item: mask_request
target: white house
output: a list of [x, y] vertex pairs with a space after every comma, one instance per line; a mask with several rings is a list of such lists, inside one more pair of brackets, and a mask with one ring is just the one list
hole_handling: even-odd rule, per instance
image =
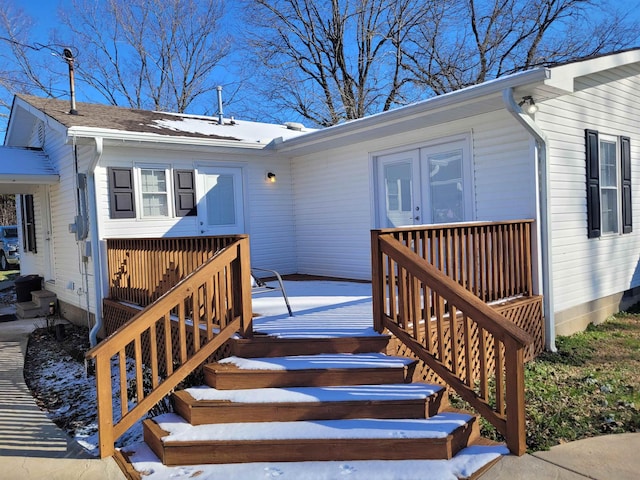
[[529, 70], [387, 112], [319, 130], [308, 130], [296, 124], [274, 125], [79, 103], [73, 116], [66, 101], [21, 96], [15, 98], [0, 159], [0, 192], [19, 193], [23, 234], [22, 273], [43, 275], [47, 289], [56, 293], [66, 316], [78, 319], [89, 313], [100, 318], [100, 301], [106, 293], [105, 238], [212, 235], [234, 233], [250, 233], [253, 265], [277, 269], [282, 273], [299, 273], [368, 280], [371, 274], [370, 230], [401, 225], [523, 219], [534, 219], [534, 277], [537, 293], [543, 294], [547, 348], [553, 348], [555, 335], [572, 333], [638, 300], [640, 236], [636, 224], [640, 207], [632, 186], [640, 183], [640, 124], [636, 106], [640, 90], [640, 48], [566, 64]]

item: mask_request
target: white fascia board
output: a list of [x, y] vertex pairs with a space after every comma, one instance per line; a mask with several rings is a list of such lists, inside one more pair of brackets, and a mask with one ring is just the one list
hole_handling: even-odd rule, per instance
[[0, 174], [0, 184], [9, 184], [32, 185], [41, 185], [45, 184], [52, 185], [59, 182], [59, 174]]
[[339, 136], [355, 134], [360, 131], [376, 128], [382, 128], [390, 124], [442, 110], [477, 100], [483, 97], [497, 94], [501, 95], [504, 88], [515, 88], [533, 84], [543, 84], [549, 77], [549, 72], [547, 68], [538, 68], [500, 78], [435, 97], [406, 106], [354, 120], [333, 126], [279, 143], [275, 147], [277, 151], [282, 152], [290, 151], [326, 141]]
[[550, 78], [544, 83], [550, 86], [556, 87], [569, 93], [573, 93], [575, 89], [575, 79], [584, 76], [622, 66], [640, 62], [640, 49], [637, 49], [628, 51], [585, 60], [558, 66], [550, 68]]
[[178, 136], [172, 136], [150, 133], [132, 132], [119, 130], [95, 128], [96, 127], [70, 127], [67, 131], [67, 143], [71, 143], [73, 138], [83, 138], [92, 139], [98, 137], [102, 138], [106, 142], [147, 144], [151, 143], [160, 144], [168, 144], [186, 146], [217, 147], [259, 150], [265, 149], [269, 144], [265, 143], [203, 138]]

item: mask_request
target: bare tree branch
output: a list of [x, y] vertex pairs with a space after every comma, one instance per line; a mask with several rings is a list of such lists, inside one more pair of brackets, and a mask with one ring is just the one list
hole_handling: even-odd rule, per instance
[[78, 78], [100, 93], [111, 104], [126, 104], [132, 107], [184, 112], [202, 96], [213, 91], [220, 82], [216, 82], [216, 72], [222, 60], [230, 54], [231, 36], [222, 33], [221, 23], [224, 17], [224, 0], [107, 0], [103, 2], [92, 0], [73, 0], [73, 15], [63, 15], [64, 22], [73, 35], [72, 42], [78, 49]]

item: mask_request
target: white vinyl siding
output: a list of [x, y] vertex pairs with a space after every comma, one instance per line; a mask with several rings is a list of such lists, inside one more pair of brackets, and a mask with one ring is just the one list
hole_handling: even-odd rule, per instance
[[[640, 127], [635, 106], [640, 99], [640, 79], [627, 75], [632, 72], [622, 68], [617, 76], [612, 71], [581, 78], [576, 84], [576, 92], [541, 104], [535, 121], [544, 128], [549, 143], [551, 192], [550, 199], [552, 230], [551, 254], [553, 263], [554, 308], [557, 313], [575, 306], [640, 286], [640, 268], [638, 262], [640, 243], [637, 226], [631, 234], [603, 235], [592, 240], [587, 237], [586, 170], [584, 129], [593, 129], [606, 136], [629, 136], [631, 140], [632, 201], [636, 219], [640, 208]], [[636, 75], [640, 72], [634, 69]]]
[[[283, 273], [295, 273], [297, 269], [294, 239], [290, 165], [289, 160], [257, 151], [248, 151], [241, 154], [226, 153], [212, 154], [196, 148], [193, 152], [183, 147], [177, 149], [150, 145], [146, 148], [105, 145], [105, 152], [96, 170], [96, 188], [99, 193], [98, 210], [101, 238], [150, 238], [167, 236], [176, 237], [185, 236], [216, 235], [212, 232], [203, 233], [198, 216], [178, 216], [120, 219], [110, 219], [109, 214], [109, 203], [107, 166], [131, 168], [149, 167], [153, 161], [170, 172], [177, 170], [193, 170], [198, 198], [200, 188], [197, 173], [199, 167], [213, 166], [231, 168], [241, 168], [243, 173], [243, 208], [245, 232], [250, 235], [252, 264], [259, 267], [276, 269]], [[271, 170], [278, 176], [275, 183], [268, 182], [265, 175]], [[173, 203], [173, 189], [169, 186], [169, 209]]]
[[299, 272], [349, 278], [370, 279], [370, 230], [376, 226], [376, 216], [374, 192], [377, 187], [373, 174], [374, 157], [445, 141], [453, 136], [470, 135], [473, 168], [470, 188], [473, 194], [472, 209], [468, 218], [479, 220], [496, 220], [536, 218], [536, 180], [531, 139], [507, 112], [502, 111], [389, 137], [382, 136], [374, 141], [356, 143], [350, 146], [294, 159], [294, 196]]

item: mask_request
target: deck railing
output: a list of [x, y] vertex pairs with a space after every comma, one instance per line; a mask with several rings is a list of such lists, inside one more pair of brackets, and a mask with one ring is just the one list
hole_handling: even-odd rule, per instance
[[[527, 243], [530, 221], [520, 223], [448, 226], [440, 233], [436, 227], [372, 231], [372, 275], [374, 327], [380, 332], [388, 329], [447, 384], [503, 434], [512, 453], [522, 455], [525, 451], [524, 372], [524, 350], [533, 340], [531, 336], [484, 302], [524, 294], [531, 290], [530, 256]], [[507, 262], [519, 261], [515, 267]]]
[[[115, 441], [191, 373], [215, 353], [236, 331], [249, 338], [252, 334], [252, 324], [249, 243], [248, 236], [239, 236], [236, 241], [222, 249], [171, 288], [155, 302], [142, 310], [114, 333], [87, 353], [86, 358], [95, 361], [100, 456], [104, 458], [113, 454]], [[119, 409], [114, 408], [113, 391], [119, 391]], [[143, 343], [149, 343], [149, 354], [143, 356]], [[177, 339], [171, 334], [177, 331]]]
[[141, 238], [107, 239], [107, 259], [109, 275], [109, 297], [141, 306], [149, 305], [170, 289], [175, 284], [222, 249], [239, 239], [238, 234], [228, 236]]
[[481, 222], [432, 225], [380, 230], [379, 232], [389, 234], [484, 301], [491, 302], [514, 296], [532, 294], [531, 243], [531, 219], [499, 222]]

